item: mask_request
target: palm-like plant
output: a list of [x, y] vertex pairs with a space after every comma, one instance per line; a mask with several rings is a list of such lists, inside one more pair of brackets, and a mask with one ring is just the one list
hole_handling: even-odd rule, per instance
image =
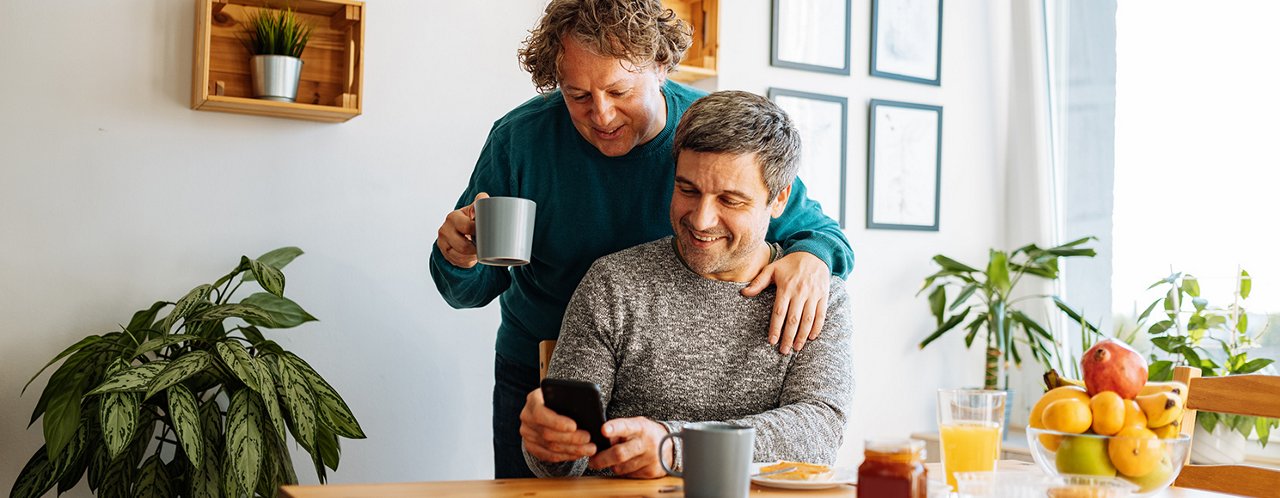
[[[1057, 308], [1091, 332], [1097, 333], [1097, 327], [1083, 319], [1082, 314], [1055, 295], [1032, 295], [1013, 298], [1013, 291], [1023, 278], [1029, 276], [1053, 280], [1058, 277], [1060, 258], [1080, 256], [1091, 257], [1096, 254], [1094, 249], [1081, 246], [1095, 237], [1087, 237], [1044, 250], [1033, 244], [1021, 247], [1011, 252], [991, 250], [986, 270], [980, 270], [942, 255], [936, 255], [932, 260], [942, 268], [927, 278], [917, 295], [932, 286], [928, 299], [931, 312], [936, 320], [936, 329], [918, 345], [922, 349], [948, 332], [964, 324], [966, 347], [971, 347], [980, 332], [985, 334], [986, 353], [984, 365], [984, 389], [998, 388], [1000, 370], [1004, 366], [1006, 386], [1009, 362], [1021, 365], [1022, 359], [1015, 342], [1023, 342], [1034, 358], [1049, 370], [1054, 356], [1050, 351], [1055, 349], [1055, 340], [1045, 327], [1019, 309], [1021, 304], [1038, 299], [1052, 299]], [[949, 300], [946, 288], [953, 286], [960, 288]], [[1016, 339], [1017, 328], [1022, 330], [1023, 339]]]
[[[336, 470], [339, 458], [339, 437], [364, 438], [364, 433], [343, 399], [308, 363], [264, 336], [261, 329], [291, 328], [316, 319], [282, 294], [286, 283], [281, 269], [303, 251], [287, 246], [254, 259], [242, 257], [235, 269], [214, 283], [197, 286], [175, 302], [160, 301], [136, 313], [122, 330], [83, 338], [52, 359], [32, 380], [59, 360], [66, 359], [52, 374], [35, 408], [31, 422], [43, 417], [44, 444], [23, 468], [11, 492], [11, 498], [40, 497], [56, 485], [59, 494], [77, 485], [87, 473], [88, 486], [101, 497], [209, 497], [274, 496], [279, 485], [298, 482], [285, 441], [289, 433], [312, 457], [319, 480], [325, 482], [325, 467]], [[254, 282], [264, 290], [232, 303], [231, 298], [244, 282]]]
[[249, 15], [246, 24], [246, 33], [241, 40], [249, 52], [255, 55], [281, 55], [300, 58], [309, 38], [312, 28], [300, 19], [292, 9], [281, 10], [264, 8]]

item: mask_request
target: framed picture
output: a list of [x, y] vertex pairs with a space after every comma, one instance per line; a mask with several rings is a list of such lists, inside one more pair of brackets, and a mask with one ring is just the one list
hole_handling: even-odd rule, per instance
[[872, 0], [871, 75], [939, 86], [941, 81], [942, 0]]
[[942, 107], [929, 105], [879, 100], [872, 100], [870, 106], [870, 135], [868, 149], [868, 161], [867, 228], [932, 231], [939, 231], [942, 115]]
[[851, 25], [850, 20], [851, 0], [772, 0], [772, 23], [771, 66], [846, 75], [850, 74]]
[[769, 99], [785, 110], [796, 126], [801, 136], [801, 154], [798, 176], [807, 188], [807, 197], [819, 203], [824, 214], [839, 222], [841, 229], [846, 227], [846, 201], [847, 127], [847, 98], [774, 88], [768, 90]]

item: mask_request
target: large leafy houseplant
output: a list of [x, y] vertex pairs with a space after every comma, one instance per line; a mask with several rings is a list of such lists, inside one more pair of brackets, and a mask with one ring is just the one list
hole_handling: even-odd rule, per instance
[[[1222, 376], [1255, 373], [1273, 363], [1274, 359], [1249, 357], [1249, 350], [1256, 348], [1267, 327], [1257, 327], [1258, 333], [1249, 333], [1249, 317], [1242, 302], [1250, 296], [1252, 281], [1248, 272], [1242, 269], [1237, 275], [1231, 305], [1213, 305], [1202, 295], [1198, 278], [1178, 271], [1152, 284], [1147, 290], [1162, 288], [1162, 296], [1154, 300], [1136, 320], [1143, 324], [1158, 305], [1163, 309], [1163, 316], [1146, 330], [1156, 351], [1151, 354], [1149, 378], [1157, 381], [1171, 380], [1174, 366], [1189, 366], [1200, 369], [1202, 376]], [[1278, 419], [1206, 412], [1197, 413], [1197, 422], [1207, 431], [1212, 432], [1220, 423], [1248, 438], [1256, 430], [1260, 442], [1265, 446], [1272, 429], [1280, 425]]]
[[[15, 481], [11, 498], [40, 497], [56, 485], [59, 495], [87, 478], [88, 487], [102, 497], [212, 497], [273, 496], [279, 485], [298, 482], [286, 444], [288, 432], [311, 455], [319, 480], [326, 481], [325, 468], [336, 469], [339, 461], [339, 437], [364, 438], [363, 430], [339, 394], [305, 361], [264, 336], [262, 329], [288, 329], [316, 319], [283, 294], [286, 283], [281, 269], [303, 251], [287, 246], [254, 259], [242, 257], [236, 268], [212, 284], [199, 285], [175, 302], [160, 301], [138, 312], [118, 331], [86, 337], [60, 353], [33, 377], [66, 358], [50, 377], [30, 421], [43, 417], [44, 445], [32, 456]], [[232, 295], [245, 283], [256, 283], [262, 290], [233, 303]]]
[[[985, 270], [980, 270], [943, 255], [932, 257], [940, 270], [926, 278], [918, 294], [934, 286], [928, 297], [930, 310], [936, 321], [936, 329], [918, 345], [923, 348], [958, 326], [967, 331], [965, 338], [966, 347], [971, 347], [981, 332], [986, 350], [984, 365], [984, 389], [1000, 388], [1000, 371], [1006, 372], [1002, 383], [1007, 387], [1009, 363], [1021, 364], [1022, 359], [1016, 344], [1023, 343], [1032, 356], [1046, 368], [1050, 369], [1056, 342], [1048, 330], [1020, 308], [1030, 301], [1049, 298], [1066, 315], [1092, 332], [1097, 332], [1097, 327], [1086, 321], [1080, 313], [1057, 296], [1047, 295], [1031, 295], [1015, 297], [1014, 289], [1027, 276], [1052, 280], [1058, 278], [1060, 259], [1066, 257], [1094, 257], [1095, 250], [1082, 245], [1095, 238], [1085, 237], [1056, 247], [1040, 248], [1032, 243], [1009, 252], [991, 249]], [[948, 295], [948, 287], [959, 288], [954, 294]], [[1020, 328], [1022, 339], [1016, 336]]]

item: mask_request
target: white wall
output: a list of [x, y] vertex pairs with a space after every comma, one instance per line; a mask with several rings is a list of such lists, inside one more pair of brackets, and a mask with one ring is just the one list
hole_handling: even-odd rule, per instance
[[[45, 380], [21, 398], [19, 388], [47, 359], [85, 334], [107, 332], [156, 299], [176, 299], [197, 283], [210, 282], [231, 268], [242, 254], [253, 256], [281, 245], [298, 245], [308, 252], [287, 269], [289, 294], [322, 321], [272, 335], [307, 359], [343, 393], [371, 438], [344, 444], [343, 462], [335, 482], [470, 479], [491, 477], [490, 392], [497, 307], [457, 312], [445, 305], [430, 282], [426, 261], [435, 230], [462, 190], [491, 122], [534, 93], [514, 53], [540, 12], [543, 1], [477, 0], [465, 2], [369, 1], [366, 39], [365, 114], [344, 125], [191, 111], [189, 106], [193, 5], [191, 1], [0, 0], [0, 218], [0, 490], [7, 489], [41, 440], [40, 424], [23, 429]], [[856, 300], [857, 408], [843, 460], [856, 459], [864, 436], [900, 436], [931, 427], [934, 388], [980, 382], [977, 354], [963, 354], [958, 336], [919, 352], [914, 346], [932, 326], [923, 299], [912, 297], [935, 252], [981, 260], [987, 247], [1002, 244], [1003, 66], [1008, 3], [948, 3], [945, 15], [942, 88], [867, 77], [869, 1], [854, 2], [853, 76], [840, 77], [768, 67], [769, 2], [722, 2], [721, 87], [764, 92], [769, 85], [850, 97], [849, 220], [858, 263], [849, 283]], [[864, 231], [866, 101], [882, 97], [944, 106], [942, 232]]]

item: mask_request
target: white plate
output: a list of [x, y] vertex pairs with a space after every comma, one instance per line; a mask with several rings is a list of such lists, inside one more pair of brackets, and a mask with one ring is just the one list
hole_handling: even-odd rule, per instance
[[[755, 477], [751, 478], [752, 483], [763, 486], [783, 489], [804, 490], [812, 490], [833, 488], [839, 486], [856, 483], [856, 469], [836, 467], [832, 469], [832, 477], [826, 480], [806, 481], [773, 479], [769, 477]], [[773, 465], [779, 462], [761, 462], [752, 464], [752, 474], [758, 473], [762, 467]]]

